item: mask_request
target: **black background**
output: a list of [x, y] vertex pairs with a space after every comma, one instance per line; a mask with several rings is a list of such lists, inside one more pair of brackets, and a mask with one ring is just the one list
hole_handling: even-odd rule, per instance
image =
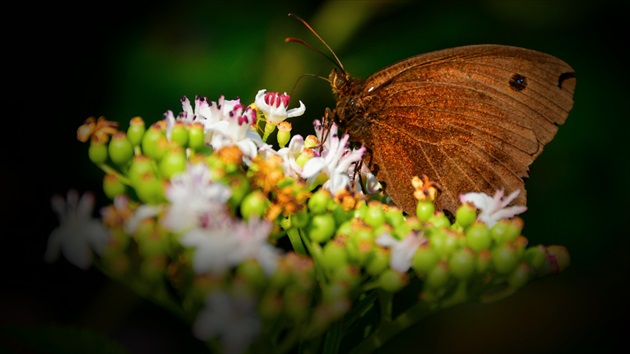
[[[51, 266], [42, 262], [48, 234], [58, 223], [50, 208], [50, 196], [72, 189], [99, 191], [102, 173], [87, 160], [87, 146], [76, 141], [76, 129], [87, 117], [103, 115], [124, 125], [138, 114], [149, 122], [157, 121], [166, 110], [180, 111], [179, 97], [200, 94], [215, 100], [222, 94], [251, 103], [258, 89], [291, 92], [298, 77], [305, 73], [327, 76], [333, 64], [299, 44], [282, 42], [286, 36], [296, 36], [324, 49], [304, 27], [286, 14], [293, 11], [309, 21], [332, 46], [350, 73], [361, 78], [391, 63], [416, 54], [454, 46], [479, 43], [509, 44], [543, 51], [567, 61], [577, 72], [576, 104], [568, 120], [531, 169], [524, 234], [533, 243], [567, 245], [573, 264], [561, 275], [535, 281], [514, 296], [493, 305], [466, 304], [428, 318], [383, 348], [383, 352], [411, 349], [415, 352], [572, 353], [586, 349], [612, 353], [616, 346], [628, 348], [621, 335], [627, 312], [629, 184], [627, 101], [629, 97], [627, 59], [622, 54], [628, 42], [621, 38], [629, 6], [605, 1], [470, 1], [466, 2], [352, 1], [317, 2], [277, 1], [254, 4], [239, 1], [133, 2], [109, 2], [72, 5], [23, 3], [4, 13], [4, 118], [1, 185], [2, 211], [2, 277], [0, 324], [32, 329], [54, 324], [87, 329], [121, 344], [129, 353], [203, 353], [205, 348], [191, 336], [189, 327], [94, 270], [82, 271], [61, 260]], [[308, 109], [301, 122], [293, 121], [297, 133], [310, 134], [310, 122], [334, 103], [327, 82], [307, 77], [300, 80], [292, 97], [304, 101]], [[97, 201], [101, 207], [107, 202], [99, 193]]]

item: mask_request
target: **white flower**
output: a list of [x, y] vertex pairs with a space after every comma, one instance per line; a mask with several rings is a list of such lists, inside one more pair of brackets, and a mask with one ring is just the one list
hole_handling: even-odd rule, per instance
[[131, 217], [125, 222], [124, 227], [124, 231], [132, 235], [137, 229], [141, 222], [145, 219], [159, 215], [162, 210], [164, 209], [164, 205], [153, 205], [143, 204], [136, 209]]
[[231, 268], [235, 263], [234, 258], [239, 246], [239, 240], [234, 234], [234, 230], [228, 218], [224, 223], [218, 222], [207, 228], [196, 228], [187, 232], [180, 241], [182, 245], [195, 248], [193, 259], [193, 270], [198, 274], [202, 274], [211, 273], [217, 275], [221, 275]]
[[276, 270], [278, 257], [280, 251], [266, 241], [273, 227], [270, 222], [258, 219], [250, 219], [247, 223], [239, 222], [234, 222], [225, 214], [224, 217], [216, 220], [202, 228], [196, 228], [186, 233], [181, 240], [182, 245], [195, 248], [193, 259], [193, 270], [198, 274], [212, 273], [218, 275], [223, 273], [232, 267], [240, 264], [247, 259], [255, 259], [261, 266], [267, 275], [271, 275]]
[[220, 338], [222, 345], [223, 352], [231, 354], [239, 354], [245, 352], [252, 341], [256, 339], [261, 329], [261, 322], [256, 310], [256, 303], [254, 299], [248, 296], [239, 294], [229, 294], [222, 291], [211, 293], [206, 299], [205, 305], [198, 315], [193, 326], [193, 332], [196, 337], [201, 340], [208, 340], [212, 338]]
[[407, 272], [411, 266], [413, 257], [416, 251], [421, 244], [427, 240], [418, 232], [411, 232], [404, 240], [400, 241], [386, 233], [378, 237], [375, 241], [378, 244], [384, 247], [388, 247], [391, 249], [390, 260], [390, 267], [395, 270], [402, 273]]
[[202, 163], [191, 165], [190, 164], [185, 172], [174, 175], [170, 180], [170, 184], [165, 191], [166, 196], [170, 203], [166, 214], [163, 220], [164, 225], [170, 230], [179, 232], [199, 226], [205, 216], [223, 212], [231, 192], [229, 188], [219, 183], [216, 183], [211, 180], [211, 173], [208, 167]]
[[460, 195], [461, 204], [469, 202], [473, 204], [478, 209], [481, 211], [477, 218], [491, 228], [501, 219], [510, 218], [527, 210], [526, 206], [515, 206], [507, 207], [518, 195], [521, 191], [517, 189], [508, 196], [504, 198], [504, 193], [503, 189], [498, 189], [493, 198], [484, 193], [475, 193], [473, 192]]
[[84, 193], [80, 198], [77, 190], [70, 190], [67, 194], [67, 203], [62, 197], [57, 195], [53, 196], [51, 202], [53, 210], [57, 213], [61, 224], [50, 234], [44, 259], [49, 262], [55, 261], [61, 252], [69, 262], [82, 269], [90, 268], [93, 258], [93, 251], [100, 254], [110, 238], [109, 231], [99, 220], [91, 217], [93, 211], [95, 199], [92, 193]]
[[247, 223], [238, 223], [234, 233], [236, 238], [238, 239], [239, 245], [234, 251], [232, 259], [235, 265], [247, 259], [255, 259], [261, 266], [267, 275], [272, 275], [277, 267], [277, 262], [280, 251], [267, 241], [273, 225], [270, 222], [260, 219], [251, 218]]
[[287, 110], [290, 98], [286, 93], [280, 94], [276, 92], [268, 93], [264, 89], [258, 91], [255, 99], [255, 103], [258, 109], [259, 109], [263, 112], [268, 123], [273, 125], [277, 125], [288, 118], [299, 116], [305, 112], [305, 105], [299, 100], [300, 107]]
[[267, 144], [264, 143], [261, 137], [252, 127], [256, 122], [256, 111], [250, 107], [244, 107], [240, 102], [236, 103], [233, 101], [227, 101], [230, 105], [224, 104], [224, 110], [231, 106], [224, 119], [209, 126], [208, 129], [213, 132], [210, 142], [210, 145], [216, 150], [222, 147], [236, 145], [243, 153], [247, 157], [252, 158], [256, 156], [259, 148], [264, 148]]
[[302, 173], [302, 167], [298, 164], [296, 160], [299, 155], [304, 151], [304, 138], [300, 135], [294, 135], [291, 139], [287, 147], [282, 148], [276, 153], [283, 158], [283, 163], [282, 165], [285, 176], [296, 177]]
[[349, 150], [348, 145], [349, 135], [345, 134], [340, 140], [337, 133], [337, 126], [333, 124], [330, 131], [330, 136], [328, 137], [329, 145], [329, 149], [324, 149], [321, 157], [314, 157], [308, 160], [304, 166], [301, 177], [306, 178], [309, 185], [314, 183], [318, 175], [322, 172], [329, 178], [324, 184], [323, 188], [327, 189], [333, 194], [348, 187], [351, 181], [348, 171], [351, 171], [350, 167], [361, 160], [365, 150], [363, 146], [359, 149]]

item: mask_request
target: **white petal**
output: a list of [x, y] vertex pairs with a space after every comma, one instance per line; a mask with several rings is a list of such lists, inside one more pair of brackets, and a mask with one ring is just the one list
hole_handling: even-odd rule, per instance
[[324, 159], [320, 157], [313, 157], [306, 162], [303, 168], [302, 174], [302, 178], [309, 178], [317, 175], [326, 167], [326, 163]]

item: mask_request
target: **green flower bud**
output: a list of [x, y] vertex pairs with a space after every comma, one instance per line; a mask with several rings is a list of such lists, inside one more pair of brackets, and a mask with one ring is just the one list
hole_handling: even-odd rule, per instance
[[347, 284], [351, 289], [358, 285], [361, 279], [361, 274], [359, 268], [350, 264], [346, 264], [333, 270], [330, 278], [331, 282], [341, 282]]
[[130, 161], [133, 156], [133, 146], [126, 137], [126, 133], [122, 132], [119, 132], [114, 135], [110, 141], [108, 149], [109, 155], [113, 162], [120, 166], [125, 166]]
[[378, 276], [388, 268], [390, 259], [389, 252], [384, 249], [380, 247], [375, 247], [367, 261], [365, 269], [368, 274], [372, 276]]
[[440, 262], [427, 273], [425, 281], [425, 286], [429, 289], [436, 289], [447, 285], [450, 278], [450, 274], [448, 266], [445, 262]]
[[492, 227], [490, 231], [493, 238], [497, 243], [510, 242], [514, 241], [520, 234], [523, 224], [523, 220], [517, 217], [511, 220], [504, 219], [500, 220]]
[[429, 218], [428, 222], [431, 223], [433, 227], [438, 228], [447, 228], [452, 225], [451, 224], [447, 216], [442, 212], [438, 212], [433, 215]]
[[465, 248], [458, 251], [453, 254], [449, 260], [448, 264], [452, 275], [456, 278], [460, 280], [467, 280], [474, 274], [476, 265], [474, 253], [469, 249]]
[[160, 161], [159, 165], [160, 171], [163, 177], [169, 179], [174, 175], [185, 171], [187, 166], [187, 160], [185, 150], [181, 146], [177, 145], [171, 145], [171, 148], [169, 150]]
[[474, 222], [466, 231], [466, 242], [467, 246], [473, 250], [478, 252], [485, 249], [489, 249], [492, 243], [492, 240], [490, 232], [485, 224], [481, 222]]
[[108, 157], [108, 149], [106, 143], [99, 143], [91, 140], [88, 152], [89, 159], [95, 164], [98, 165], [105, 163]]
[[554, 273], [558, 273], [564, 271], [570, 264], [570, 256], [566, 247], [557, 245], [552, 245], [547, 247], [547, 251], [552, 261]]
[[200, 122], [195, 122], [188, 128], [188, 146], [193, 149], [198, 150], [205, 146], [205, 136], [204, 127]]
[[391, 269], [386, 269], [388, 270], [383, 271], [378, 278], [378, 282], [381, 288], [386, 291], [391, 292], [396, 292], [400, 290], [409, 283], [409, 279], [407, 273], [401, 273]]
[[185, 126], [183, 122], [177, 120], [171, 131], [171, 141], [176, 143], [180, 146], [185, 148], [188, 142], [189, 128]]
[[475, 222], [477, 216], [476, 209], [474, 206], [468, 203], [465, 203], [460, 206], [456, 212], [455, 219], [456, 217], [456, 222], [460, 225], [465, 229], [466, 228]]
[[139, 199], [143, 202], [149, 204], [158, 204], [166, 200], [164, 193], [164, 187], [162, 181], [156, 177], [153, 173], [147, 173], [139, 177], [140, 178], [139, 182], [135, 185], [135, 189]]
[[349, 221], [344, 222], [337, 228], [336, 235], [350, 235], [352, 234], [354, 229], [352, 220], [347, 220]]
[[385, 213], [385, 217], [387, 222], [394, 227], [396, 227], [403, 224], [405, 220], [405, 218], [402, 210], [396, 207], [390, 206], [386, 212]]
[[416, 215], [420, 221], [424, 222], [429, 221], [429, 220], [433, 215], [435, 211], [435, 206], [433, 202], [429, 200], [423, 200], [418, 202], [416, 209]]
[[330, 192], [324, 189], [320, 189], [312, 194], [308, 201], [307, 205], [312, 214], [321, 214], [327, 211], [328, 206], [332, 198]]
[[544, 265], [547, 258], [547, 254], [546, 249], [542, 244], [537, 246], [528, 248], [525, 252], [524, 256], [524, 260], [532, 266], [536, 271], [540, 271]]
[[127, 131], [127, 137], [129, 141], [134, 147], [140, 145], [143, 137], [146, 131], [145, 122], [141, 117], [135, 117], [130, 120], [130, 125]]
[[492, 264], [497, 273], [502, 274], [508, 274], [512, 272], [518, 263], [519, 261], [516, 248], [513, 244], [509, 243], [504, 243], [499, 245], [492, 250]]
[[128, 175], [134, 187], [139, 186], [142, 176], [146, 174], [154, 174], [153, 166], [150, 159], [143, 155], [138, 155], [133, 157], [130, 165]]
[[142, 150], [144, 155], [152, 159], [158, 160], [163, 156], [159, 155], [163, 152], [158, 151], [158, 140], [166, 139], [164, 131], [161, 124], [155, 123], [150, 126], [150, 127], [145, 133], [142, 139]]
[[231, 186], [231, 194], [228, 203], [232, 208], [236, 210], [241, 204], [246, 195], [251, 191], [251, 187], [248, 179], [244, 175], [240, 174], [233, 174], [226, 179], [225, 184]]
[[304, 228], [307, 224], [309, 220], [309, 216], [308, 212], [304, 209], [301, 210], [296, 212], [290, 215], [291, 225], [293, 227], [300, 228]]
[[492, 253], [488, 250], [481, 250], [477, 256], [476, 267], [477, 272], [480, 273], [484, 273], [488, 271], [489, 270], [492, 259]]
[[105, 194], [108, 198], [113, 199], [117, 196], [122, 195], [126, 193], [126, 185], [117, 177], [119, 176], [109, 173], [104, 176], [103, 185], [103, 189]]
[[532, 273], [532, 269], [530, 265], [524, 262], [520, 262], [514, 270], [508, 277], [508, 283], [512, 288], [517, 289], [521, 288], [526, 285], [530, 278], [530, 274]]
[[279, 124], [278, 127], [277, 139], [278, 143], [281, 148], [285, 147], [288, 142], [290, 141], [291, 135], [291, 130], [292, 128], [290, 123], [285, 121]]
[[439, 256], [438, 255], [433, 248], [426, 245], [421, 245], [415, 253], [412, 259], [412, 266], [413, 268], [419, 276], [423, 276], [429, 272], [436, 265], [439, 260]]
[[322, 255], [322, 261], [325, 267], [329, 270], [333, 270], [337, 268], [343, 267], [347, 262], [348, 255], [344, 246], [342, 243], [332, 241], [325, 244], [323, 248]]
[[370, 202], [366, 211], [364, 220], [366, 224], [375, 228], [383, 224], [385, 220], [385, 215], [382, 208], [380, 203]]
[[248, 194], [244, 197], [240, 207], [241, 214], [243, 219], [247, 220], [254, 217], [262, 218], [269, 204], [269, 201], [262, 191], [258, 190], [255, 190]]
[[334, 217], [330, 214], [326, 213], [326, 214], [313, 215], [306, 227], [306, 231], [310, 239], [314, 242], [322, 243], [327, 241], [334, 235], [335, 231], [335, 222]]

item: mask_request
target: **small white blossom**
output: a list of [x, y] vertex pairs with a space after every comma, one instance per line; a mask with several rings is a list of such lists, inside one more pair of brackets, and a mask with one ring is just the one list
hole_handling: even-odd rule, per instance
[[244, 107], [240, 102], [233, 105], [226, 118], [212, 125], [210, 130], [214, 132], [210, 141], [211, 146], [216, 150], [226, 146], [236, 145], [243, 153], [247, 157], [252, 158], [256, 156], [258, 149], [266, 145], [259, 134], [252, 128], [256, 123], [256, 111], [250, 107]]
[[61, 224], [50, 234], [44, 259], [49, 262], [55, 261], [61, 252], [69, 262], [82, 269], [86, 269], [91, 266], [93, 258], [93, 251], [100, 254], [110, 238], [107, 228], [97, 219], [92, 218], [95, 199], [92, 193], [84, 193], [80, 198], [77, 190], [70, 190], [67, 194], [67, 201], [57, 195], [53, 196], [51, 202], [53, 210], [57, 213]]
[[193, 332], [196, 337], [201, 340], [207, 340], [219, 337], [222, 344], [223, 352], [231, 354], [239, 354], [245, 352], [248, 348], [250, 344], [259, 334], [261, 327], [261, 321], [257, 314], [256, 307], [256, 301], [251, 297], [241, 294], [231, 294], [221, 291], [210, 293], [206, 299], [205, 305], [198, 315], [193, 326]]
[[322, 187], [328, 190], [333, 194], [350, 186], [351, 179], [348, 171], [352, 171], [350, 167], [361, 160], [365, 151], [365, 146], [358, 149], [350, 150], [348, 147], [349, 134], [345, 134], [340, 140], [337, 133], [338, 129], [336, 124], [332, 124], [330, 134], [327, 140], [329, 143], [329, 148], [323, 150], [321, 157], [314, 157], [308, 160], [304, 166], [301, 176], [307, 179], [307, 184], [312, 184], [320, 173], [324, 173], [329, 178]]
[[418, 248], [426, 239], [418, 232], [411, 232], [405, 239], [401, 241], [386, 233], [378, 237], [375, 241], [380, 246], [391, 248], [390, 261], [390, 266], [392, 269], [402, 273], [406, 272], [411, 268], [413, 256]]
[[525, 212], [528, 209], [524, 206], [515, 206], [507, 207], [517, 196], [521, 191], [517, 189], [505, 198], [503, 189], [498, 189], [493, 197], [492, 197], [484, 193], [477, 193], [473, 192], [460, 195], [461, 204], [469, 202], [473, 204], [477, 209], [481, 210], [478, 216], [478, 220], [482, 221], [490, 228], [494, 226], [499, 220], [513, 217], [518, 214]]
[[164, 225], [170, 230], [175, 231], [182, 231], [199, 226], [204, 217], [208, 215], [219, 213], [224, 211], [226, 203], [230, 196], [231, 192], [229, 188], [221, 184], [211, 180], [211, 173], [208, 167], [202, 163], [189, 165], [185, 172], [173, 175], [170, 181], [171, 184], [166, 188], [165, 193], [167, 198], [170, 203], [163, 221]]
[[160, 214], [164, 209], [164, 205], [154, 205], [142, 204], [135, 210], [133, 215], [125, 222], [124, 227], [124, 231], [132, 235], [135, 232], [142, 221], [148, 218], [154, 217]]
[[236, 265], [247, 259], [255, 259], [261, 266], [267, 275], [272, 275], [276, 269], [280, 250], [268, 242], [268, 237], [273, 226], [270, 222], [260, 219], [252, 218], [246, 223], [238, 223], [234, 233], [240, 245], [234, 250], [232, 262]]
[[213, 223], [212, 227], [202, 228], [201, 227], [193, 229], [184, 234], [180, 241], [182, 245], [194, 248], [193, 263], [193, 270], [198, 274], [205, 274], [209, 273], [217, 275], [223, 274], [228, 270], [236, 263], [234, 253], [237, 252], [239, 245], [239, 240], [234, 234], [234, 230], [228, 220], [223, 223]]
[[299, 116], [305, 112], [305, 105], [299, 100], [300, 107], [287, 110], [290, 100], [290, 96], [285, 93], [281, 94], [275, 92], [266, 93], [266, 90], [263, 89], [258, 91], [255, 99], [255, 103], [258, 109], [259, 109], [263, 112], [268, 123], [273, 125], [277, 125], [288, 118]]
[[282, 165], [285, 176], [298, 177], [302, 172], [302, 167], [298, 164], [296, 160], [299, 155], [304, 151], [304, 138], [300, 135], [294, 135], [291, 139], [287, 147], [282, 148], [276, 153], [283, 158], [283, 163]]

